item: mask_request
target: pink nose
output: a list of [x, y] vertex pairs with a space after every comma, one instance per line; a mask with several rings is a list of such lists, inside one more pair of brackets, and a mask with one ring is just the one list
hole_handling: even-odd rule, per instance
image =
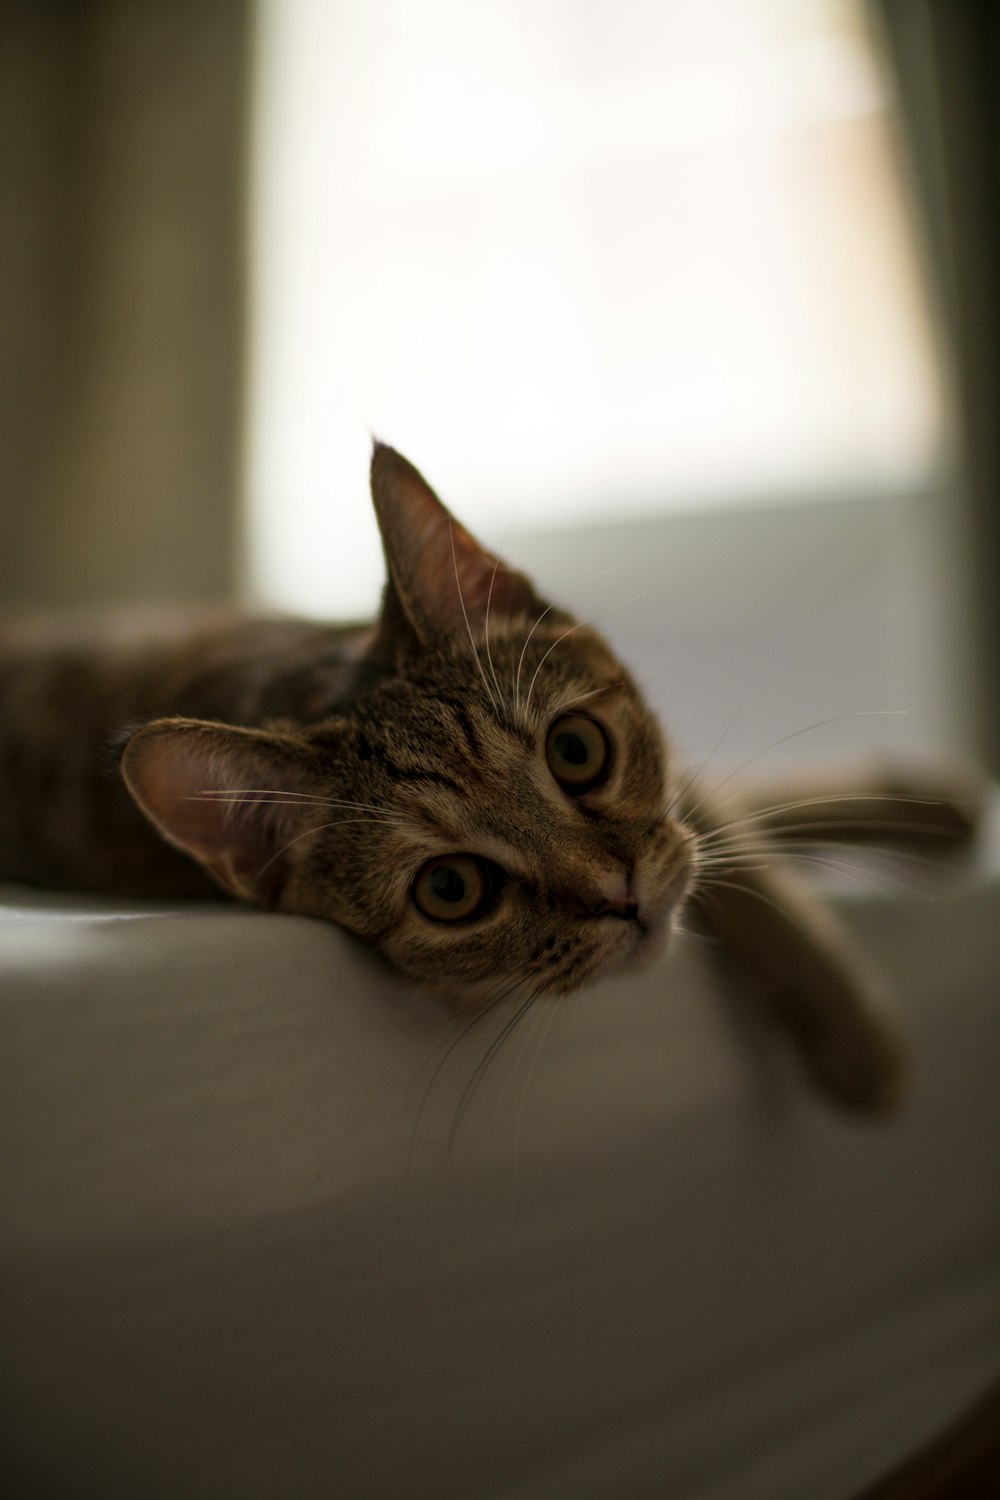
[[638, 920], [639, 914], [638, 902], [633, 899], [620, 899], [616, 900], [606, 900], [594, 912], [594, 916], [610, 916], [627, 920]]
[[599, 897], [592, 913], [596, 916], [611, 916], [627, 920], [637, 920], [639, 915], [639, 904], [632, 889], [631, 871], [616, 872], [610, 872], [596, 883]]

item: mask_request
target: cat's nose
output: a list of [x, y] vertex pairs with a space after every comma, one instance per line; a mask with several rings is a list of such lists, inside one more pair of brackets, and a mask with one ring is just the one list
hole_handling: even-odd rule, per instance
[[636, 900], [630, 899], [606, 900], [594, 911], [593, 915], [600, 917], [606, 916], [619, 918], [623, 920], [639, 921], [639, 906]]
[[592, 914], [596, 917], [614, 917], [624, 920], [639, 921], [639, 904], [632, 888], [631, 872], [622, 871], [609, 876], [598, 882], [599, 898], [592, 909]]

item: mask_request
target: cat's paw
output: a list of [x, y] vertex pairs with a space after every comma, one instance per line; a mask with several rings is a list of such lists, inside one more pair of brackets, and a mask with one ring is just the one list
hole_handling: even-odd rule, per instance
[[839, 1104], [853, 1110], [885, 1115], [895, 1113], [905, 1101], [909, 1071], [905, 1053], [898, 1040], [888, 1028], [880, 1029], [876, 1023], [865, 1032], [838, 1029], [810, 1051], [805, 1060], [812, 1076], [824, 1091]]
[[786, 1005], [778, 1005], [801, 1060], [810, 1078], [826, 1096], [841, 1107], [853, 1111], [886, 1116], [895, 1113], [905, 1101], [909, 1078], [908, 1060], [904, 1046], [892, 1027], [876, 1010], [860, 1003], [842, 1007], [837, 1013], [807, 1026], [801, 1025], [801, 1012], [796, 1018], [799, 1024], [790, 1024], [790, 1008]]

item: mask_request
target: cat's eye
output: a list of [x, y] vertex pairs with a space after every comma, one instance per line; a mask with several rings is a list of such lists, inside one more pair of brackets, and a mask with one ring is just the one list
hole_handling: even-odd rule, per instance
[[448, 855], [433, 859], [423, 866], [417, 876], [412, 889], [414, 902], [423, 915], [437, 921], [449, 922], [467, 919], [482, 912], [495, 894], [499, 884], [497, 874], [487, 861], [468, 855]]
[[571, 795], [580, 795], [595, 788], [605, 777], [610, 764], [610, 747], [605, 733], [595, 721], [583, 715], [571, 714], [557, 719], [549, 729], [546, 741], [546, 755], [549, 768], [556, 781]]

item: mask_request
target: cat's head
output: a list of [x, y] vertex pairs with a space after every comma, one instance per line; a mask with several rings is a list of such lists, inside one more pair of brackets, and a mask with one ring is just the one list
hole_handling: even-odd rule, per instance
[[372, 492], [389, 570], [382, 610], [357, 669], [356, 689], [337, 715], [303, 725], [244, 729], [186, 720], [158, 720], [132, 735], [123, 755], [123, 774], [139, 806], [171, 841], [195, 856], [224, 887], [247, 900], [335, 920], [375, 945], [406, 975], [471, 992], [521, 982], [553, 994], [577, 988], [603, 971], [649, 956], [664, 942], [691, 882], [693, 839], [671, 813], [666, 749], [658, 726], [628, 673], [596, 631], [539, 598], [526, 578], [483, 548], [453, 519], [417, 471], [392, 449], [376, 444], [372, 465]]

